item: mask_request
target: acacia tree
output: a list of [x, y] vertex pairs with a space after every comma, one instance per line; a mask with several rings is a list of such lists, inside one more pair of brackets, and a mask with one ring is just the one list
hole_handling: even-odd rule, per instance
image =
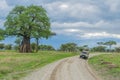
[[8, 35], [13, 36], [20, 36], [22, 37], [22, 41], [20, 47], [20, 52], [30, 52], [32, 51], [30, 45], [30, 39], [32, 38], [36, 38], [36, 36], [39, 37], [47, 37], [50, 33], [50, 21], [46, 13], [46, 11], [43, 7], [39, 6], [32, 5], [27, 7], [21, 6], [17, 6], [11, 11], [7, 17], [7, 19], [5, 23], [6, 31]]
[[100, 46], [104, 45], [104, 42], [98, 42], [96, 43]]
[[73, 43], [65, 43], [67, 44], [62, 44], [60, 47], [60, 51], [65, 51], [72, 52], [76, 51], [77, 47], [77, 44]]
[[105, 45], [109, 46], [110, 52], [113, 44], [114, 45], [118, 44], [114, 41], [110, 40], [110, 41], [104, 43], [104, 45]]
[[49, 45], [39, 45], [39, 50], [46, 51], [51, 51], [55, 50], [53, 46]]
[[3, 49], [4, 49], [4, 44], [2, 43], [0, 43], [0, 50]]
[[12, 49], [12, 45], [11, 44], [7, 44], [6, 46], [5, 44], [5, 50], [11, 50]]

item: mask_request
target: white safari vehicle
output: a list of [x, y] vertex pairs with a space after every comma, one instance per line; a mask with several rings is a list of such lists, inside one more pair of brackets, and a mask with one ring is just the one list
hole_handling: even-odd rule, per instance
[[83, 51], [82, 53], [81, 51], [80, 58], [84, 59], [88, 59], [89, 55], [89, 52], [87, 51]]

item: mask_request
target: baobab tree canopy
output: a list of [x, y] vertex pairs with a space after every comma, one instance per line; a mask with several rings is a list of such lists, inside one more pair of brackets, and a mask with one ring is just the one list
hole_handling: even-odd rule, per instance
[[21, 6], [17, 6], [11, 11], [7, 17], [7, 19], [4, 25], [5, 25], [6, 30], [7, 34], [7, 35], [14, 36], [14, 35], [17, 36], [21, 36], [22, 38], [22, 40], [20, 48], [20, 52], [31, 52], [30, 41], [31, 38], [37, 38], [35, 37], [40, 38], [38, 37], [42, 38], [41, 37], [47, 38], [51, 33], [50, 28], [50, 21], [46, 13], [46, 11], [42, 6], [38, 6], [32, 5], [27, 7]]

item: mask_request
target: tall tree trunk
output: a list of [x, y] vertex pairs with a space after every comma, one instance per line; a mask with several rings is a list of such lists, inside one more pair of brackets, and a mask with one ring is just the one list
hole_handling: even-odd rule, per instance
[[36, 52], [38, 52], [39, 40], [39, 38], [36, 38]]
[[28, 37], [24, 36], [20, 46], [20, 52], [23, 53], [27, 53], [32, 52], [30, 44], [30, 37]]

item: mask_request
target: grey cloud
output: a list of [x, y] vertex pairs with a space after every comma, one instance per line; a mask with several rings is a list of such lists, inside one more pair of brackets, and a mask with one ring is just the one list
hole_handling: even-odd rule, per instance
[[[67, 22], [71, 20], [71, 22], [73, 21], [74, 23], [74, 19], [76, 21], [81, 21], [79, 20], [84, 21], [91, 21], [91, 22], [93, 21], [100, 20], [100, 17], [98, 16], [100, 12], [98, 7], [94, 5], [89, 4], [75, 3], [74, 4], [69, 2], [61, 2], [57, 1], [59, 2], [55, 2], [51, 3], [45, 5], [47, 6], [45, 6], [50, 16], [52, 17], [53, 21], [54, 21], [56, 20], [62, 22], [60, 21]], [[67, 7], [64, 7], [65, 6]]]
[[[119, 33], [120, 35], [120, 30], [119, 32], [120, 28], [119, 26], [120, 24], [118, 19], [117, 21], [113, 22], [100, 21], [96, 23], [90, 23], [84, 22], [70, 23], [54, 23], [51, 25], [56, 27], [54, 27], [54, 31], [57, 30], [59, 30], [60, 35], [61, 34], [65, 33], [68, 34], [73, 34], [74, 37], [74, 35], [81, 36], [85, 36], [82, 34], [86, 34], [84, 35], [89, 34], [91, 35], [87, 35], [93, 37], [95, 36], [95, 38], [97, 34], [99, 38], [99, 35], [101, 38], [103, 34], [103, 37], [112, 37], [109, 35], [114, 35], [112, 36], [118, 38], [119, 35], [120, 37]], [[57, 34], [58, 31], [56, 32]], [[69, 31], [70, 30], [72, 31]]]
[[[120, 26], [120, 10], [119, 12], [120, 6], [120, 0], [58, 0], [60, 1], [56, 0], [3, 0], [1, 1], [6, 1], [7, 5], [8, 6], [3, 9], [0, 7], [0, 11], [1, 11], [0, 15], [0, 19], [4, 19], [4, 18], [15, 5], [29, 5], [33, 4], [38, 5], [42, 5], [47, 11], [52, 23], [52, 28], [56, 33], [65, 35], [64, 32], [68, 33], [66, 35], [72, 35], [83, 36], [87, 34], [91, 35], [95, 33], [97, 34], [95, 35], [102, 35], [98, 33], [100, 33], [104, 34], [107, 36], [109, 36], [109, 34], [114, 34], [119, 35], [120, 34], [119, 30], [120, 30], [119, 24]], [[0, 24], [2, 24], [2, 20], [1, 22]], [[112, 35], [114, 36], [116, 35]]]
[[13, 1], [9, 0], [6, 0], [7, 4], [11, 6], [20, 5], [32, 5], [30, 4], [42, 5], [43, 3], [43, 1], [41, 0], [11, 0]]

